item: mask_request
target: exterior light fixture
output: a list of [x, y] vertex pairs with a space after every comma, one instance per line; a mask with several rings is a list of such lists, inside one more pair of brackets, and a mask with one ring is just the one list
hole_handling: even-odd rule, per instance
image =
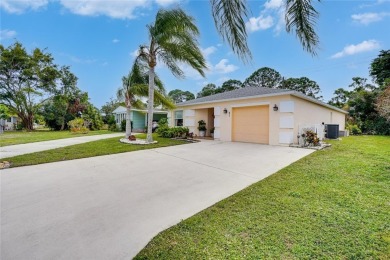
[[226, 108], [225, 107], [223, 111], [225, 115], [226, 113], [227, 115], [227, 111], [228, 112]]
[[278, 111], [278, 106], [275, 104], [273, 108], [274, 111]]

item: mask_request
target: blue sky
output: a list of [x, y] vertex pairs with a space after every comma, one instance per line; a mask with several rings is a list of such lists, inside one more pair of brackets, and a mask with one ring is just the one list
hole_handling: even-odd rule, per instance
[[56, 65], [70, 65], [72, 72], [79, 78], [78, 87], [88, 92], [91, 102], [99, 108], [112, 97], [115, 97], [116, 90], [121, 86], [121, 78], [128, 73], [134, 58], [134, 53], [140, 44], [148, 43], [146, 25], [152, 22], [158, 9], [180, 6], [196, 19], [201, 35], [199, 42], [208, 63], [209, 69], [206, 73], [206, 78], [202, 78], [192, 70], [185, 66], [186, 79], [176, 79], [163, 65], [158, 65], [157, 72], [165, 84], [167, 91], [175, 89], [189, 90], [195, 94], [207, 83], [213, 83], [219, 86], [226, 80], [231, 79], [245, 80], [252, 72], [262, 67], [270, 67], [278, 71], [285, 77], [308, 77], [319, 84], [325, 101], [330, 99], [335, 89], [342, 87], [347, 88], [353, 76], [369, 77], [369, 64], [378, 54], [380, 49], [390, 49], [390, 0], [354, 1], [337, 1], [327, 0], [314, 4], [320, 15], [316, 28], [320, 38], [320, 48], [317, 56], [313, 57], [303, 50], [295, 35], [286, 33], [284, 24], [282, 0], [248, 1], [251, 11], [247, 26], [249, 37], [249, 46], [253, 55], [252, 64], [244, 65], [231, 51], [228, 45], [222, 41], [215, 29], [208, 0], [191, 1], [159, 0], [0, 0], [1, 26], [1, 45], [8, 46], [19, 40], [29, 52], [36, 47], [45, 49], [54, 56]]

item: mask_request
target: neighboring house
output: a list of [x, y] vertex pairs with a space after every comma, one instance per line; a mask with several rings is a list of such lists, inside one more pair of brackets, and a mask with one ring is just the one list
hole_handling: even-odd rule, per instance
[[[132, 131], [135, 132], [144, 132], [145, 128], [147, 125], [147, 110], [133, 109], [131, 109], [131, 113], [130, 117], [132, 122], [133, 122], [133, 127]], [[122, 106], [117, 107], [113, 112], [116, 122], [119, 128], [120, 126], [122, 121], [126, 119], [126, 108]], [[153, 115], [153, 121], [159, 122], [158, 121], [162, 118], [167, 118], [168, 111], [155, 109]]]
[[12, 116], [10, 117], [5, 120], [1, 122], [1, 125], [5, 131], [12, 130], [16, 130], [16, 126], [19, 121], [19, 117], [15, 116]]
[[345, 116], [347, 112], [295, 91], [280, 89], [276, 89], [257, 87], [248, 87], [192, 100], [176, 104], [177, 108], [168, 114], [168, 121], [170, 125], [180, 126], [181, 125], [188, 127], [193, 134], [200, 135], [197, 128], [199, 119], [206, 122], [207, 131], [206, 135], [210, 135], [210, 129], [215, 128], [214, 133], [214, 138], [218, 140], [257, 143], [275, 145], [287, 145], [299, 142], [298, 141], [297, 135], [301, 135], [304, 131], [309, 129], [315, 131], [320, 138], [324, 138], [326, 124], [338, 125], [340, 131], [345, 130]]

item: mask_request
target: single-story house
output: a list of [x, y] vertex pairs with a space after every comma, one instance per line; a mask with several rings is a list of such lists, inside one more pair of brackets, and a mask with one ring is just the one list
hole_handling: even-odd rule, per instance
[[[147, 110], [137, 109], [131, 109], [131, 111], [130, 118], [133, 123], [133, 127], [132, 131], [135, 132], [144, 132], [145, 128], [147, 125]], [[126, 108], [122, 106], [117, 107], [113, 112], [116, 121], [116, 125], [117, 124], [119, 128], [122, 122], [122, 121], [126, 119]], [[153, 113], [153, 121], [157, 121], [157, 122], [162, 118], [167, 118], [168, 111], [166, 110], [155, 109]]]
[[205, 120], [207, 129], [206, 135], [210, 136], [210, 130], [214, 128], [214, 139], [225, 141], [247, 142], [274, 145], [289, 145], [298, 142], [298, 136], [307, 130], [312, 130], [322, 139], [325, 135], [325, 129], [326, 125], [336, 126], [341, 131], [345, 130], [345, 116], [347, 112], [296, 91], [258, 87], [248, 87], [192, 100], [176, 104], [177, 108], [168, 114], [168, 121], [171, 126], [187, 126], [193, 134], [200, 135], [197, 128], [199, 120]]
[[0, 121], [0, 125], [1, 129], [6, 131], [11, 130], [16, 130], [16, 126], [20, 120], [18, 116], [11, 116], [6, 119], [1, 119]]

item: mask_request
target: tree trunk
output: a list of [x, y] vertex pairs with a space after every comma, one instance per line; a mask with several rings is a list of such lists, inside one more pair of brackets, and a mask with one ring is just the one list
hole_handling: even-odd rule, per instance
[[126, 106], [126, 139], [128, 139], [131, 134], [132, 129], [131, 128], [131, 107], [128, 103]]
[[149, 70], [149, 89], [148, 108], [148, 117], [147, 124], [148, 122], [147, 129], [147, 141], [148, 143], [152, 143], [153, 142], [152, 129], [153, 117], [154, 97], [154, 79], [155, 75], [154, 71], [154, 67], [150, 67]]
[[33, 129], [33, 115], [27, 114], [28, 115], [20, 114], [19, 114], [17, 115], [21, 118], [23, 126], [24, 126], [27, 131], [32, 131]]

